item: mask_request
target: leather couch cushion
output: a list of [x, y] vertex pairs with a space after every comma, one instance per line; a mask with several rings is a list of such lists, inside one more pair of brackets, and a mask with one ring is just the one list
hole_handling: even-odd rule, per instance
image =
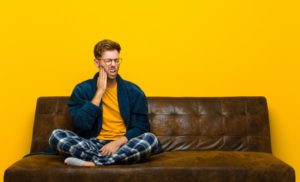
[[74, 182], [79, 181], [108, 181], [117, 182], [125, 181], [160, 182], [178, 181], [183, 182], [194, 181], [205, 181], [212, 178], [215, 181], [291, 181], [295, 181], [294, 170], [283, 162], [278, 159], [271, 154], [259, 152], [251, 152], [201, 151], [174, 151], [172, 152], [166, 152], [152, 157], [149, 162], [129, 165], [117, 165], [90, 167], [76, 167], [63, 164], [64, 157], [53, 155], [35, 155], [24, 158], [16, 163], [6, 171], [5, 178], [5, 182], [20, 181], [32, 182], [37, 181], [49, 182], [52, 181], [62, 181], [66, 182], [70, 181]]

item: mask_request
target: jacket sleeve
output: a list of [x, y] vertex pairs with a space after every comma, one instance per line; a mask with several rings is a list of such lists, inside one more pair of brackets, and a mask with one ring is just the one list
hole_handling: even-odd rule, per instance
[[142, 134], [148, 132], [150, 132], [150, 126], [148, 116], [148, 105], [146, 97], [142, 91], [141, 91], [137, 94], [135, 94], [135, 99], [134, 99], [129, 102], [132, 102], [131, 118], [127, 131], [125, 135], [127, 138], [129, 140]]
[[101, 109], [92, 103], [91, 102], [88, 97], [86, 93], [84, 93], [84, 89], [79, 85], [77, 85], [73, 91], [73, 92], [68, 102], [69, 112], [71, 116], [72, 117], [76, 128], [80, 130], [91, 130], [98, 117], [99, 113], [101, 113]]

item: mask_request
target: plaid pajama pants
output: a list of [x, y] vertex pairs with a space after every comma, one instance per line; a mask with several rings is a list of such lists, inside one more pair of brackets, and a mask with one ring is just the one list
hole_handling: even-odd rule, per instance
[[49, 139], [49, 144], [60, 152], [88, 161], [93, 161], [97, 165], [106, 165], [118, 163], [119, 164], [127, 164], [141, 162], [147, 160], [150, 156], [161, 152], [161, 147], [159, 142], [155, 135], [151, 133], [145, 133], [137, 137], [130, 139], [126, 144], [122, 145], [116, 153], [112, 155], [108, 156], [101, 155], [99, 151], [104, 145], [110, 142], [105, 140], [100, 140], [96, 138], [86, 139], [79, 136], [75, 133], [71, 131], [59, 129], [55, 129], [52, 133]]

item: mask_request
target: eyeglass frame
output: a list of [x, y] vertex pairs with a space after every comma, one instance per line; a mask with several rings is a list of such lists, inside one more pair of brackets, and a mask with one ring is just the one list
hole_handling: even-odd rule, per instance
[[100, 59], [102, 58], [98, 59], [99, 60], [103, 60], [106, 65], [111, 65], [113, 61], [114, 61], [116, 65], [119, 65], [122, 60], [122, 58], [110, 59], [111, 58], [105, 59]]

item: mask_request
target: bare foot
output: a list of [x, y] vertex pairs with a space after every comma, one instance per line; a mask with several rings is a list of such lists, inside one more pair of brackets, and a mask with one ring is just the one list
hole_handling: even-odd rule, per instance
[[86, 161], [82, 166], [95, 166], [95, 164], [94, 163], [90, 161]]

